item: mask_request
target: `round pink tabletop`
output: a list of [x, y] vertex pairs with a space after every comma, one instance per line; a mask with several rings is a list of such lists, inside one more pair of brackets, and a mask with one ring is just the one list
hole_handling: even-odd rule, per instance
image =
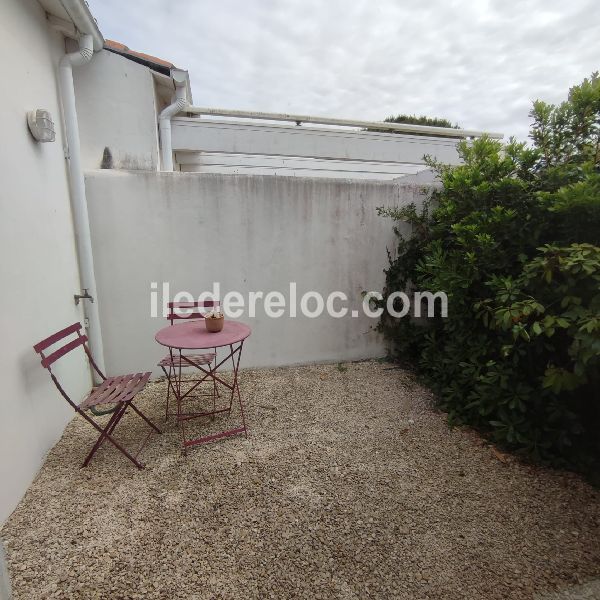
[[164, 346], [180, 349], [206, 349], [225, 346], [240, 342], [250, 335], [251, 331], [249, 326], [241, 322], [225, 320], [222, 331], [215, 333], [207, 332], [204, 320], [194, 320], [164, 327], [155, 334], [155, 341]]

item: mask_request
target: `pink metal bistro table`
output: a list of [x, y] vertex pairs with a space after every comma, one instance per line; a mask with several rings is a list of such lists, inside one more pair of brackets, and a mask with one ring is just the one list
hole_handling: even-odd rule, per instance
[[[238, 378], [239, 365], [244, 342], [251, 333], [250, 326], [236, 321], [225, 321], [222, 331], [213, 333], [207, 331], [203, 320], [194, 320], [164, 327], [155, 336], [156, 341], [169, 349], [170, 357], [179, 365], [168, 378], [168, 384], [176, 397], [177, 405], [177, 419], [180, 426], [184, 453], [187, 447], [208, 443], [225, 437], [243, 433], [247, 436], [243, 404], [239, 389]], [[219, 413], [230, 413], [235, 395], [239, 402], [242, 423], [240, 426], [214, 434], [187, 440], [185, 433], [185, 424], [187, 420], [210, 416], [212, 420]], [[205, 380], [213, 382], [213, 410], [204, 412], [183, 412], [182, 403]], [[224, 348], [229, 351], [228, 355], [213, 366], [197, 364], [186, 358], [183, 350], [217, 349]], [[195, 367], [204, 374], [184, 391], [182, 385], [186, 383], [182, 378], [182, 363]], [[231, 392], [228, 407], [217, 409], [215, 404], [218, 394], [217, 385], [223, 386]], [[231, 358], [233, 369], [233, 382], [229, 383], [221, 378], [216, 370]]]

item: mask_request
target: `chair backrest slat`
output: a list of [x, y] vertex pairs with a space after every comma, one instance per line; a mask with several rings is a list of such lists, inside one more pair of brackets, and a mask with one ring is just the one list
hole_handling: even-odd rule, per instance
[[206, 301], [182, 302], [169, 302], [167, 319], [173, 324], [174, 320], [190, 319], [188, 320], [204, 319], [206, 311], [201, 310], [206, 309], [220, 308], [220, 301], [216, 300], [204, 300]]
[[53, 364], [57, 360], [69, 352], [82, 345], [86, 343], [88, 338], [84, 335], [82, 335], [61, 347], [46, 357], [42, 358], [41, 362], [43, 367], [47, 368]]
[[82, 329], [81, 323], [76, 322], [39, 342], [33, 347], [37, 353], [41, 353], [42, 351], [68, 336]]
[[196, 319], [204, 319], [204, 314], [199, 311], [192, 311], [182, 314], [173, 312], [168, 314], [168, 320], [177, 320], [184, 319], [182, 320], [189, 319], [193, 320]]
[[[90, 353], [87, 343], [88, 339], [86, 335], [81, 333], [82, 327], [81, 323], [77, 322], [63, 329], [39, 342], [32, 347], [41, 357], [41, 363], [43, 367], [47, 369], [53, 382], [61, 394], [70, 405], [76, 410], [80, 412], [77, 405], [71, 399], [55, 375], [52, 371], [51, 366], [56, 361], [70, 352], [81, 346], [84, 350], [89, 359], [92, 366], [102, 379], [106, 379], [95, 363]], [[55, 345], [59, 345], [54, 350], [50, 349], [50, 354], [45, 355], [44, 351]], [[74, 339], [67, 341], [66, 338], [75, 335]]]
[[219, 300], [207, 300], [203, 301], [181, 302], [168, 302], [168, 309], [177, 308], [187, 308], [208, 307], [212, 307], [217, 306], [220, 304]]

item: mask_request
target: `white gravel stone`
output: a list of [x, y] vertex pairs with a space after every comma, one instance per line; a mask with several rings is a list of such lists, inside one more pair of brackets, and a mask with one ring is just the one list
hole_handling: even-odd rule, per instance
[[[178, 429], [172, 419], [161, 436], [152, 437], [142, 456], [147, 468], [140, 472], [108, 445], [101, 449], [87, 469], [78, 468], [95, 433], [82, 419], [73, 419], [22, 501], [0, 532], [5, 541], [15, 600], [47, 598], [155, 599], [320, 598], [424, 598], [465, 599], [527, 598], [553, 592], [600, 575], [600, 502], [598, 493], [574, 474], [532, 467], [492, 451], [487, 442], [468, 429], [448, 429], [444, 415], [431, 408], [433, 397], [407, 372], [377, 362], [349, 363], [345, 371], [334, 365], [242, 371], [241, 386], [246, 401], [250, 438], [230, 438], [180, 454]], [[138, 403], [159, 425], [163, 425], [165, 383], [150, 384]], [[140, 420], [129, 414], [115, 434], [128, 443], [145, 434]], [[224, 416], [204, 425], [206, 432], [223, 426]]]

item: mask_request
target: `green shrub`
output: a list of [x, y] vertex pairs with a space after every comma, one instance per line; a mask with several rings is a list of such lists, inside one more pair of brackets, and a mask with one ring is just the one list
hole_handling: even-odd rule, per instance
[[385, 118], [383, 122], [391, 123], [410, 124], [459, 129], [459, 126], [450, 122], [449, 120], [444, 118], [401, 114], [400, 114], [398, 115], [393, 115]]
[[394, 290], [445, 291], [448, 297], [448, 317], [435, 316], [424, 323], [407, 318], [397, 319], [384, 312], [380, 325], [395, 357], [413, 362], [436, 390], [451, 421], [468, 423], [487, 431], [494, 441], [540, 460], [589, 470], [599, 456], [600, 310], [600, 80], [596, 73], [569, 91], [569, 98], [558, 107], [535, 101], [532, 111], [531, 147], [511, 139], [506, 145], [487, 138], [458, 144], [463, 164], [453, 167], [429, 161], [443, 185], [420, 210], [413, 205], [400, 209], [379, 208], [379, 213], [413, 226], [411, 236], [404, 236], [397, 226], [398, 245], [396, 258], [390, 258], [383, 304]]
[[[429, 126], [447, 128], [459, 129], [459, 125], [453, 124], [448, 120], [444, 118], [422, 116], [412, 115], [401, 114], [390, 116], [384, 119], [384, 123], [409, 124], [424, 126]], [[394, 133], [399, 133], [398, 131], [380, 128], [368, 128], [367, 131], [375, 132]], [[419, 133], [413, 133], [413, 135], [424, 135]]]

